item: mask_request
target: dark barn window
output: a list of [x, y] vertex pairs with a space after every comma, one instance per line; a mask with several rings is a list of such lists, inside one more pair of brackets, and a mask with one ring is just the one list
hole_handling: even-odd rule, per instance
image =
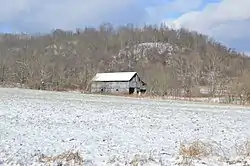
[[135, 89], [136, 88], [129, 88], [129, 94], [130, 94], [134, 93]]

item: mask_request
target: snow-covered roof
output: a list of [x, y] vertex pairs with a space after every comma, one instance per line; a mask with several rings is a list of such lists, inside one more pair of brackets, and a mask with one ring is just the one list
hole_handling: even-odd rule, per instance
[[100, 81], [98, 82], [105, 81], [128, 81], [137, 73], [135, 72], [114, 72], [110, 73], [97, 73], [93, 79], [91, 80], [96, 82]]

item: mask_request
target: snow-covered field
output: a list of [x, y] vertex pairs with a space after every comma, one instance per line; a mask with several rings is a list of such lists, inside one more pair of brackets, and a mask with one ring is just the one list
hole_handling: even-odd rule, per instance
[[104, 162], [131, 160], [136, 154], [144, 154], [157, 161], [159, 158], [164, 165], [174, 165], [178, 152], [180, 143], [201, 140], [205, 142], [215, 142], [220, 145], [221, 151], [225, 157], [233, 154], [235, 144], [245, 141], [250, 135], [250, 108], [235, 106], [225, 106], [207, 105], [199, 103], [190, 103], [182, 101], [170, 101], [142, 99], [135, 99], [122, 97], [80, 94], [80, 93], [38, 91], [32, 90], [0, 88], [0, 163], [7, 163], [6, 158], [13, 163], [16, 162], [26, 165], [31, 165], [36, 156], [43, 154], [48, 155], [57, 155], [73, 148], [79, 150], [84, 159], [86, 165], [91, 165], [95, 164], [100, 165]]

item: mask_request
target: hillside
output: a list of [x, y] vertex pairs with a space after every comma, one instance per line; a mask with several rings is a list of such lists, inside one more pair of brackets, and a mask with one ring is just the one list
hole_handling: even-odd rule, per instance
[[184, 29], [177, 30], [173, 30], [163, 26], [159, 27], [149, 26], [140, 29], [136, 28], [131, 25], [120, 27], [116, 29], [110, 24], [104, 24], [96, 29], [92, 28], [78, 29], [74, 32], [59, 30], [55, 30], [49, 34], [32, 36], [23, 34], [19, 35], [6, 34], [2, 34], [0, 38], [0, 77], [2, 84], [7, 84], [20, 83], [31, 88], [40, 89], [58, 90], [69, 89], [88, 89], [89, 81], [96, 72], [115, 71], [137, 71], [148, 84], [148, 92], [153, 94], [164, 95], [180, 94], [176, 89], [183, 89], [187, 95], [197, 95], [195, 88], [202, 86], [211, 87], [213, 92], [220, 88], [229, 87], [232, 93], [241, 94], [247, 94], [249, 88], [248, 79], [250, 64], [249, 58], [230, 49], [204, 35], [194, 32], [190, 32]]

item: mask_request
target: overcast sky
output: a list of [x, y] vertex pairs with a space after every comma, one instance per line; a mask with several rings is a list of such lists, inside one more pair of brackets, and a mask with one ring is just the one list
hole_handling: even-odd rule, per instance
[[96, 26], [103, 22], [110, 22], [116, 25], [120, 25], [128, 23], [133, 23], [140, 25], [147, 23], [151, 23], [155, 24], [163, 22], [176, 28], [182, 27], [198, 31], [213, 37], [217, 40], [227, 45], [240, 51], [250, 52], [250, 34], [247, 30], [250, 26], [250, 0], [122, 0], [38, 0], [0, 0], [1, 5], [0, 14], [0, 32], [26, 32], [30, 33], [39, 32], [48, 32], [52, 29], [59, 28], [67, 30], [78, 28], [82, 28], [85, 26]]

